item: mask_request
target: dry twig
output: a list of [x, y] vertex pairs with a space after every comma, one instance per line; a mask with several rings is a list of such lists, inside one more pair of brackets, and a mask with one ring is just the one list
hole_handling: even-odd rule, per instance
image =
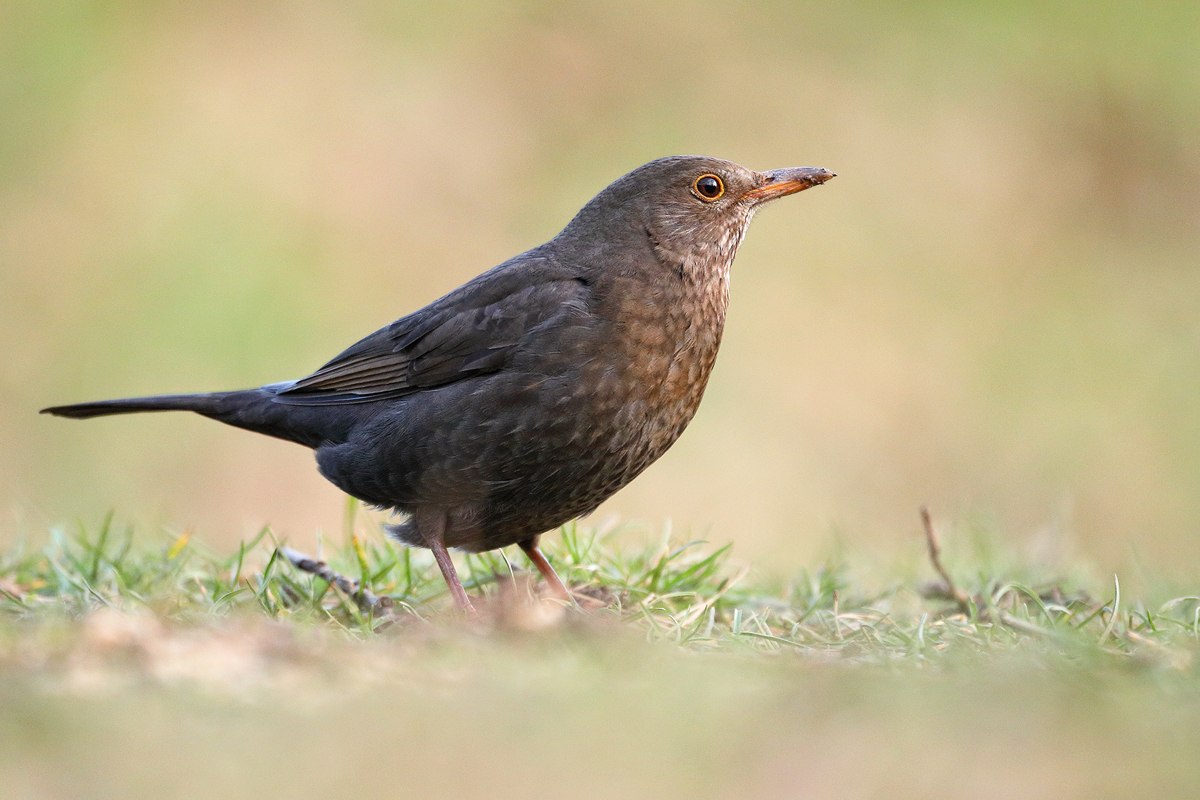
[[298, 569], [315, 575], [332, 584], [356, 601], [362, 610], [380, 614], [390, 614], [393, 605], [392, 598], [385, 596], [379, 596], [364, 588], [360, 589], [359, 582], [348, 578], [332, 570], [326, 562], [314, 559], [298, 551], [286, 546], [281, 546], [278, 551]]
[[954, 601], [965, 614], [970, 611], [970, 602], [968, 596], [956, 585], [940, 560], [941, 546], [932, 523], [932, 519], [927, 507], [921, 506], [920, 513], [923, 524], [931, 562], [934, 568], [944, 581], [944, 587], [937, 587], [946, 598]]
[[[941, 546], [932, 522], [931, 514], [926, 507], [922, 506], [920, 511], [932, 566], [945, 583], [940, 585], [935, 584], [921, 593], [926, 597], [945, 599], [954, 602], [962, 613], [967, 614], [971, 613], [972, 599], [956, 585], [941, 561]], [[1006, 626], [1029, 634], [1042, 635], [1049, 635], [1049, 631], [1033, 623], [1015, 617], [999, 609], [995, 609], [995, 620]], [[991, 616], [984, 606], [983, 598], [977, 598], [974, 603], [980, 619], [987, 619]]]

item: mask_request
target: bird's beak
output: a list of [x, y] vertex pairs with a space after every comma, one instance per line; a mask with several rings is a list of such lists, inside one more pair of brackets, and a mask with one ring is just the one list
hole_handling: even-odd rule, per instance
[[756, 205], [815, 186], [820, 185], [837, 175], [823, 168], [803, 167], [795, 167], [773, 170], [762, 174], [766, 180], [761, 185], [745, 193], [745, 197], [750, 198]]

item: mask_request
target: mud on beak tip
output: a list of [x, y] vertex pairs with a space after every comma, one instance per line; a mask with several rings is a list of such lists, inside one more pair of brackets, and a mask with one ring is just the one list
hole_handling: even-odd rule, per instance
[[811, 167], [795, 167], [773, 170], [766, 173], [771, 179], [768, 185], [786, 183], [798, 183], [808, 187], [819, 185], [835, 177], [836, 173], [823, 168]]
[[774, 170], [763, 173], [768, 179], [764, 184], [747, 192], [746, 196], [760, 203], [791, 194], [822, 184], [837, 175], [825, 168], [803, 167], [794, 167]]
[[793, 171], [795, 173], [795, 179], [804, 180], [810, 183], [810, 185], [819, 185], [837, 176], [835, 172], [822, 168], [799, 168]]

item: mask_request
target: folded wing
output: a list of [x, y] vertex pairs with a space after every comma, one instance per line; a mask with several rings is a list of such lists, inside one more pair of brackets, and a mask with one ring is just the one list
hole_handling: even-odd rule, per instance
[[586, 281], [567, 275], [543, 262], [540, 269], [531, 272], [528, 259], [518, 271], [512, 261], [485, 274], [447, 296], [359, 341], [308, 377], [278, 388], [275, 402], [310, 405], [370, 402], [424, 391], [504, 369], [522, 343], [544, 326], [555, 325], [566, 315], [586, 316], [591, 293]]

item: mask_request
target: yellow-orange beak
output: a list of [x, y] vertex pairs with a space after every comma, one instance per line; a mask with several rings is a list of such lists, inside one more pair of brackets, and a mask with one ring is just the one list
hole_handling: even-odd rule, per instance
[[825, 169], [808, 167], [795, 167], [774, 170], [760, 174], [766, 179], [763, 184], [745, 193], [745, 197], [750, 198], [756, 205], [815, 186], [820, 185], [837, 175]]

